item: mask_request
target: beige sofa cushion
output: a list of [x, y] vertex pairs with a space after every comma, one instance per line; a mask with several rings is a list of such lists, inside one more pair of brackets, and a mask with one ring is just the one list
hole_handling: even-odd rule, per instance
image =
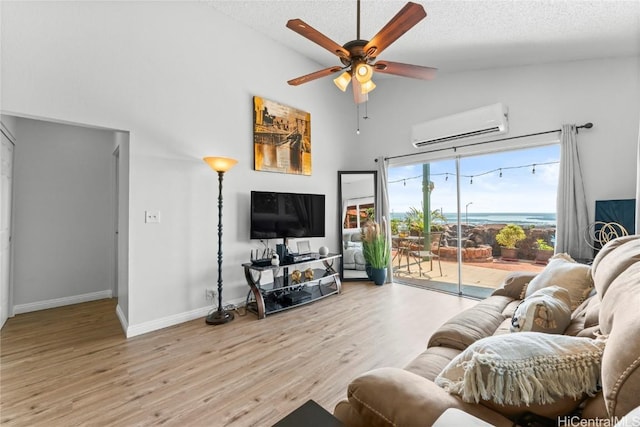
[[436, 377], [448, 363], [461, 353], [461, 350], [440, 346], [430, 347], [408, 364], [404, 369], [408, 371], [416, 374], [431, 381], [433, 381]]
[[558, 254], [551, 258], [545, 269], [529, 282], [526, 289], [525, 298], [530, 296], [535, 292], [546, 287], [555, 285], [563, 287], [569, 292], [571, 300], [571, 310], [575, 310], [587, 297], [593, 286], [593, 280], [591, 276], [591, 270], [589, 266], [577, 263], [566, 254]]
[[594, 259], [591, 270], [594, 282], [598, 293], [601, 299], [605, 296], [608, 288], [613, 281], [624, 271], [630, 266], [640, 261], [640, 236], [636, 235], [632, 235], [619, 238], [609, 242], [600, 250]]
[[520, 300], [524, 298], [523, 290], [528, 283], [535, 278], [538, 273], [530, 272], [512, 272], [506, 276], [501, 286], [492, 293], [492, 295], [509, 297], [515, 300]]
[[478, 403], [482, 400], [490, 400], [500, 405], [551, 404], [564, 397], [579, 399], [585, 393], [593, 395], [598, 387], [600, 372], [600, 364], [605, 341], [551, 334], [532, 332], [521, 333], [488, 337], [475, 343], [450, 362], [436, 379], [435, 383], [450, 393], [461, 396], [463, 401]]
[[[640, 317], [638, 313], [640, 305], [640, 263], [636, 263], [625, 270], [611, 283], [600, 305], [600, 330], [609, 336], [607, 346], [603, 355], [602, 364], [602, 387], [607, 409], [610, 416], [622, 416], [636, 407], [640, 405]], [[637, 246], [640, 247], [640, 239]]]
[[599, 330], [599, 322], [600, 300], [599, 296], [597, 294], [590, 297], [573, 312], [571, 317], [571, 321], [564, 333], [566, 335], [595, 338]]

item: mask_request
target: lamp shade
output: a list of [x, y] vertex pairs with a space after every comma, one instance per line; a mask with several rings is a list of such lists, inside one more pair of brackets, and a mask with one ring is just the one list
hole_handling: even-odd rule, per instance
[[203, 159], [211, 168], [217, 172], [225, 172], [231, 169], [237, 162], [237, 160], [231, 158], [223, 157], [204, 157]]
[[362, 94], [366, 94], [372, 91], [376, 87], [375, 83], [371, 80], [368, 81], [361, 84], [361, 90]]
[[373, 70], [371, 66], [363, 62], [356, 64], [355, 71], [355, 76], [360, 83], [364, 83], [370, 80], [373, 74]]
[[340, 76], [333, 80], [337, 87], [344, 92], [346, 89], [351, 80], [351, 75], [348, 71], [344, 71]]

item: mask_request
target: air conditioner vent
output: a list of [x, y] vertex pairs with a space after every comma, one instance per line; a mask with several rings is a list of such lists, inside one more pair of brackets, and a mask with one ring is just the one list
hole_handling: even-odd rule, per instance
[[429, 147], [434, 148], [445, 148], [449, 146], [453, 146], [452, 142], [469, 139], [476, 137], [504, 134], [508, 131], [508, 119], [507, 108], [501, 102], [492, 105], [436, 119], [412, 126], [412, 142], [415, 148]]

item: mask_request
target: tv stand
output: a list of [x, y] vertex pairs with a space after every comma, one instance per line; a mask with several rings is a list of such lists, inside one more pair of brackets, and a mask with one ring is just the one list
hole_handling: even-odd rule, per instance
[[332, 265], [342, 256], [339, 254], [330, 254], [325, 257], [317, 257], [300, 261], [284, 262], [277, 266], [259, 266], [249, 263], [242, 264], [249, 289], [245, 303], [247, 310], [256, 313], [259, 319], [263, 319], [268, 315], [312, 302], [341, 292], [341, 284], [338, 273]]

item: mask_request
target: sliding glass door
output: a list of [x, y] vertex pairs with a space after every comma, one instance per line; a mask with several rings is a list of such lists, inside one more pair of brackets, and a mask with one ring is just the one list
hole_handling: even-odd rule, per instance
[[[394, 250], [394, 281], [482, 298], [490, 294], [512, 270], [540, 271], [546, 263], [537, 257], [542, 249], [555, 243], [555, 212], [558, 175], [559, 146], [550, 146], [433, 161], [389, 168], [389, 188]], [[507, 229], [522, 230], [521, 239], [515, 242], [515, 255], [503, 256], [499, 236], [501, 230], [511, 224], [515, 225]]]

